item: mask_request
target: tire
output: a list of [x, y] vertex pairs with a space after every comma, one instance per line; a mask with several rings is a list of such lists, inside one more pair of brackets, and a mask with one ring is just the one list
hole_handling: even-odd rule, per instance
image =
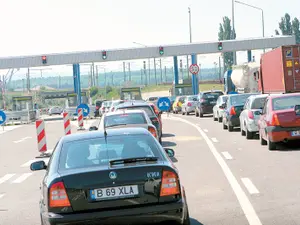
[[260, 143], [262, 145], [267, 145], [267, 141], [263, 139], [260, 132], [259, 131]]
[[232, 126], [228, 126], [228, 131], [231, 132], [233, 131], [234, 127]]
[[227, 124], [226, 126], [223, 122], [223, 128], [224, 130], [228, 129]]
[[268, 150], [273, 151], [271, 150], [276, 150], [277, 149], [277, 145], [276, 142], [271, 142], [273, 141], [268, 140], [267, 145], [268, 143]]
[[221, 123], [222, 121], [222, 116], [221, 118], [218, 114], [218, 122]]
[[246, 133], [243, 129], [241, 125], [240, 131], [241, 129], [241, 135], [244, 136], [246, 135]]
[[213, 113], [213, 121], [218, 121], [218, 118], [214, 116], [216, 115]]
[[199, 114], [197, 110], [195, 110], [195, 116], [198, 117], [199, 117]]
[[182, 115], [185, 115], [185, 113], [182, 109]]
[[202, 114], [201, 111], [199, 116], [202, 118], [203, 116], [203, 112]]
[[246, 133], [246, 139], [250, 140], [251, 138], [252, 140], [254, 135], [252, 131], [251, 133], [247, 128]]

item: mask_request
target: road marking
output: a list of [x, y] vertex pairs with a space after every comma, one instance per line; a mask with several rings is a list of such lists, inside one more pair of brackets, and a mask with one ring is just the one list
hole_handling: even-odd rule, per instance
[[33, 137], [25, 137], [19, 140], [13, 142], [15, 143], [19, 143], [31, 138]]
[[213, 143], [202, 129], [198, 127], [194, 124], [184, 119], [178, 118], [170, 118], [170, 120], [175, 120], [184, 122], [187, 124], [189, 124], [198, 130], [198, 131], [206, 142], [211, 152], [219, 164], [223, 171], [237, 198], [245, 215], [245, 216], [248, 221], [249, 225], [262, 225], [262, 224], [255, 211], [250, 201], [240, 185], [237, 180], [234, 176], [227, 164], [215, 147]]
[[258, 194], [259, 192], [258, 190], [249, 178], [241, 178], [242, 181], [245, 186], [250, 194]]
[[211, 138], [212, 141], [216, 143], [219, 142], [214, 136], [213, 138]]
[[31, 173], [25, 173], [23, 174], [15, 180], [11, 183], [21, 183], [25, 180], [30, 176], [33, 174]]
[[4, 197], [6, 195], [4, 194], [0, 194], [0, 199]]
[[233, 159], [231, 155], [230, 156], [229, 152], [222, 152], [223, 155], [225, 159], [230, 160], [232, 160]]
[[203, 129], [203, 131], [207, 133], [209, 131], [207, 129]]
[[3, 131], [3, 127], [0, 128], [0, 135], [5, 133], [9, 131], [11, 131], [18, 128], [22, 127], [22, 125], [14, 125], [10, 126], [5, 126]]
[[0, 179], [0, 184], [1, 184], [5, 182], [14, 176], [16, 174], [7, 174], [1, 178]]
[[24, 138], [22, 139], [24, 140], [33, 138], [31, 137], [26, 137]]

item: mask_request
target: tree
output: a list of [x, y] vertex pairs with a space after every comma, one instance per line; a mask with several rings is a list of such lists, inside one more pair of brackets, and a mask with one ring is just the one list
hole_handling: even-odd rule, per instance
[[[296, 18], [293, 19], [293, 21], [291, 21], [291, 18], [289, 14], [287, 13], [286, 13], [279, 23], [279, 28], [283, 36], [284, 35], [295, 35], [296, 39], [296, 43], [300, 44], [300, 31], [299, 20]], [[280, 35], [280, 32], [277, 30], [275, 30], [275, 34], [278, 35]]]
[[[226, 40], [232, 40], [236, 38], [236, 34], [235, 33], [232, 29], [231, 24], [231, 20], [226, 16], [224, 17], [223, 18], [223, 23], [220, 23], [218, 35], [218, 39], [219, 41]], [[229, 69], [232, 67], [233, 63], [233, 52], [226, 52], [222, 55], [224, 55], [225, 68]]]

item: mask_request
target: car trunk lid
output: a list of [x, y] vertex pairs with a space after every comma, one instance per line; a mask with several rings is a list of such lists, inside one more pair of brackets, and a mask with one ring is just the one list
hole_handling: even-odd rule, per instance
[[300, 127], [300, 115], [297, 115], [293, 107], [292, 109], [282, 110], [275, 111], [275, 113], [277, 116], [279, 123], [281, 127]]

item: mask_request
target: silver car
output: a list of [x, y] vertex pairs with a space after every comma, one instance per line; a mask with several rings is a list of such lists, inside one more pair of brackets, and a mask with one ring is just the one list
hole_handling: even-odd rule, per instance
[[194, 95], [190, 96], [186, 96], [183, 101], [182, 106], [181, 104], [182, 115], [188, 115], [193, 112], [195, 112], [196, 106], [198, 100], [197, 95]]
[[51, 107], [48, 112], [48, 113], [50, 116], [53, 115], [60, 115], [63, 111], [64, 110], [60, 107], [56, 106], [55, 107]]
[[228, 97], [226, 96], [228, 95], [221, 95], [223, 96], [219, 96], [216, 102], [216, 104], [213, 108], [213, 117], [214, 121], [217, 121], [222, 122], [222, 121], [224, 110], [223, 104], [226, 103]]
[[258, 121], [260, 117], [260, 114], [264, 105], [266, 99], [268, 95], [266, 94], [262, 94], [264, 95], [253, 95], [249, 97], [245, 103], [243, 110], [240, 115], [239, 120], [240, 118], [240, 124], [241, 134], [242, 136], [246, 136], [247, 139], [252, 139], [254, 135], [258, 132]]

